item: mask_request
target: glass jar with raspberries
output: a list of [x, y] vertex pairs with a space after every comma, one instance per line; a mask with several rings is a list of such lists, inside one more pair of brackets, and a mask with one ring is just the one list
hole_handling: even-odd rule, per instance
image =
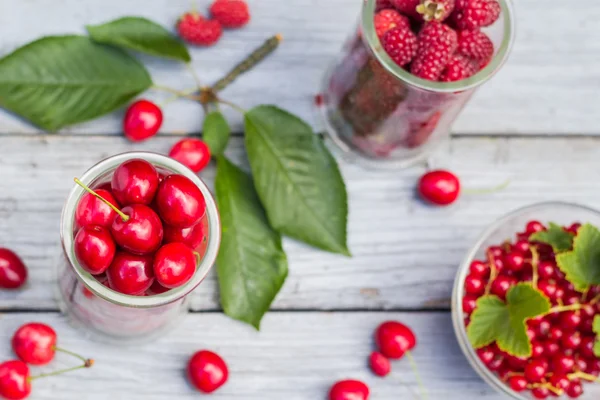
[[357, 31], [345, 45], [341, 55], [326, 75], [318, 104], [323, 114], [329, 137], [348, 158], [376, 167], [406, 167], [426, 157], [436, 144], [449, 135], [452, 124], [476, 88], [493, 76], [501, 67], [509, 54], [514, 36], [514, 16], [510, 0], [364, 0], [362, 15]]
[[466, 257], [456, 278], [452, 303], [453, 324], [462, 350], [473, 367], [491, 386], [515, 399], [578, 398], [585, 400], [600, 399], [600, 228], [600, 212], [573, 204], [553, 202], [535, 205], [511, 213], [489, 228]]
[[188, 312], [188, 296], [203, 280], [214, 264], [220, 243], [220, 224], [216, 205], [206, 185], [190, 170], [175, 160], [158, 154], [139, 152], [113, 156], [95, 165], [79, 179], [67, 198], [61, 217], [61, 236], [63, 251], [58, 267], [59, 302], [62, 310], [76, 325], [84, 329], [92, 338], [117, 343], [137, 343], [156, 338]]

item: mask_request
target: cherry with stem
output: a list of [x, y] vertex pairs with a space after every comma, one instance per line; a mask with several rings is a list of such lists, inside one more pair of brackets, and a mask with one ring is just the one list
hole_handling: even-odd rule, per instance
[[77, 178], [74, 178], [75, 183], [81, 187], [89, 193], [105, 203], [106, 204], [112, 209], [122, 218], [123, 222], [127, 222], [130, 218], [129, 216], [124, 213], [118, 208], [91, 189]]

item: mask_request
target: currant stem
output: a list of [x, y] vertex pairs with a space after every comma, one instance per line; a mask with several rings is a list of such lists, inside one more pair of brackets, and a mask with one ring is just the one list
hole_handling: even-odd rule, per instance
[[222, 104], [226, 105], [234, 109], [242, 114], [246, 114], [248, 112], [241, 107], [233, 103], [219, 98], [217, 101]]
[[420, 390], [422, 399], [426, 399], [428, 398], [426, 390], [422, 380], [420, 376], [416, 362], [410, 351], [406, 351], [406, 355], [408, 359], [416, 379], [418, 385]]
[[215, 83], [212, 87], [212, 89], [215, 93], [223, 90], [237, 79], [241, 75], [251, 69], [262, 61], [275, 50], [283, 39], [282, 34], [277, 34], [267, 40], [259, 47], [255, 50], [243, 61], [237, 65], [224, 77]]
[[576, 303], [578, 304], [574, 304], [565, 306], [559, 306], [551, 308], [548, 313], [544, 314], [546, 315], [554, 313], [557, 313], [569, 311], [576, 311], [582, 309], [582, 304]]
[[486, 286], [485, 291], [485, 295], [487, 295], [490, 293], [492, 285], [498, 274], [497, 267], [496, 269], [495, 259], [491, 252], [488, 252], [487, 256], [488, 260], [488, 262], [490, 265], [490, 278]]
[[593, 375], [584, 372], [579, 371], [574, 373], [567, 375], [570, 380], [574, 378], [579, 378], [590, 382], [594, 382], [600, 380], [600, 378], [597, 377]]
[[485, 194], [494, 193], [502, 190], [506, 188], [510, 184], [510, 180], [507, 180], [501, 184], [494, 187], [481, 189], [467, 189], [463, 190], [463, 194]]
[[538, 266], [539, 268], [539, 254], [535, 246], [532, 246], [531, 249], [532, 256], [532, 260], [531, 261], [533, 274], [532, 283], [533, 288], [537, 289], [537, 288], [539, 277]]
[[120, 215], [124, 222], [126, 222], [131, 218], [125, 214], [111, 203], [98, 194], [80, 181], [78, 178], [74, 178], [75, 183], [82, 187], [86, 191], [102, 201], [106, 204], [112, 209], [119, 215]]
[[595, 297], [595, 298], [590, 301], [590, 305], [591, 303], [592, 305], [597, 303], [600, 302], [600, 294]]
[[78, 354], [62, 348], [58, 347], [55, 346], [54, 348], [56, 351], [64, 353], [72, 356], [79, 359], [85, 363], [89, 360]]
[[29, 378], [29, 381], [31, 381], [42, 378], [60, 375], [66, 373], [81, 369], [88, 368], [89, 368], [94, 364], [93, 360], [89, 359], [90, 360], [85, 360], [84, 364], [78, 366], [60, 370], [55, 371], [48, 373], [40, 374]]

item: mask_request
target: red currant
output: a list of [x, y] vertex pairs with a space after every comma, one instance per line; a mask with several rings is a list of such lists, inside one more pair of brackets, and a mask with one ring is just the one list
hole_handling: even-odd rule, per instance
[[482, 279], [472, 275], [468, 275], [465, 281], [465, 293], [475, 296], [480, 296], [484, 294], [485, 290], [485, 284]]

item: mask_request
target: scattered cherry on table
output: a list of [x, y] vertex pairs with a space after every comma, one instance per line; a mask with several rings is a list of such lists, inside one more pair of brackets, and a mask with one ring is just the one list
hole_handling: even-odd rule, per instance
[[329, 400], [368, 400], [370, 393], [369, 387], [361, 381], [357, 380], [350, 379], [336, 382], [331, 388], [329, 394]]
[[193, 386], [198, 390], [204, 393], [212, 393], [221, 387], [227, 382], [229, 374], [228, 368], [224, 360], [217, 354], [211, 351], [206, 350], [202, 350], [195, 353], [188, 362], [187, 369], [187, 376]]
[[12, 360], [0, 363], [0, 397], [9, 400], [21, 400], [26, 398], [31, 394], [30, 372], [29, 367], [22, 361]]
[[194, 172], [197, 173], [203, 170], [209, 164], [211, 157], [211, 153], [207, 144], [202, 140], [194, 138], [187, 138], [179, 141], [174, 145], [170, 151], [169, 156], [179, 162], [186, 166]]
[[139, 142], [152, 137], [158, 132], [163, 122], [163, 113], [159, 106], [152, 102], [147, 100], [138, 100], [130, 105], [126, 112], [123, 123], [123, 128], [125, 136], [130, 140], [134, 142]]
[[6, 248], [0, 248], [0, 288], [5, 289], [19, 289], [26, 283], [28, 276], [28, 272], [26, 266], [16, 253]]
[[20, 327], [13, 336], [12, 341], [12, 347], [14, 352], [20, 360], [32, 365], [45, 365], [51, 362], [55, 358], [57, 339], [57, 335], [53, 328], [43, 323], [29, 323]]
[[442, 170], [435, 170], [427, 173], [420, 178], [418, 185], [418, 195], [424, 200], [430, 203], [440, 206], [446, 206], [455, 202], [459, 196], [461, 187], [458, 177], [450, 171]]

